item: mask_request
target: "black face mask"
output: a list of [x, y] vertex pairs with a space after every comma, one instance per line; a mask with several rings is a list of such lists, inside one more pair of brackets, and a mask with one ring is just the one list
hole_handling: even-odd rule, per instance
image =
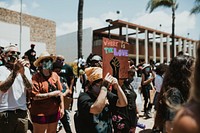
[[62, 67], [64, 62], [63, 60], [56, 60], [54, 64], [55, 66], [59, 66]]
[[131, 84], [131, 81], [132, 83], [134, 79], [133, 78], [129, 78], [125, 80], [124, 83], [128, 85]]

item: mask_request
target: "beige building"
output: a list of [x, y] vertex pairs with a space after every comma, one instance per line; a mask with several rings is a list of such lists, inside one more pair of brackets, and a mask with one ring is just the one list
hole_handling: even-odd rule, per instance
[[2, 8], [0, 8], [0, 39], [8, 41], [9, 43], [13, 43], [18, 44], [19, 48], [23, 54], [26, 50], [30, 49], [30, 44], [34, 43], [36, 46], [37, 57], [42, 51], [46, 50], [50, 53], [55, 54], [56, 52], [56, 23], [53, 21], [33, 16], [25, 14], [21, 14], [21, 13]]

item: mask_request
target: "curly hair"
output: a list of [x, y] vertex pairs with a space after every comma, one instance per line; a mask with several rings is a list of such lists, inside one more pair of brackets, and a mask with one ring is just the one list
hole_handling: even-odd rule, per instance
[[[172, 88], [174, 88], [178, 89], [181, 93], [182, 97], [183, 97], [184, 101], [187, 101], [189, 97], [189, 94], [191, 86], [190, 77], [191, 79], [193, 71], [194, 63], [194, 58], [189, 56], [183, 55], [178, 55], [172, 59], [165, 73], [161, 90], [158, 100], [158, 104], [157, 113], [155, 119], [154, 127], [160, 127], [158, 128], [162, 130], [163, 127], [165, 122], [165, 113], [162, 112], [165, 112], [167, 100], [162, 96], [167, 92]], [[178, 108], [171, 106], [169, 106], [174, 108], [172, 109], [178, 109]], [[164, 102], [159, 102], [162, 101]]]
[[171, 88], [175, 88], [179, 89], [185, 101], [187, 101], [187, 100], [189, 96], [189, 92], [191, 87], [190, 78], [191, 74], [192, 76], [192, 71], [194, 62], [194, 58], [190, 56], [183, 55], [179, 55], [179, 56], [174, 57], [171, 61], [167, 70], [164, 77], [162, 88], [162, 92], [165, 92]]

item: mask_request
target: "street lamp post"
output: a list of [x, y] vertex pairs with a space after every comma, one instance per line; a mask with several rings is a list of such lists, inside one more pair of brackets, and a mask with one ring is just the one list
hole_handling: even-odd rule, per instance
[[22, 39], [22, 0], [21, 0], [20, 7], [20, 33], [19, 44], [19, 48], [21, 52]]
[[111, 19], [106, 19], [106, 22], [109, 23], [108, 28], [108, 38], [110, 39], [111, 38], [110, 31], [111, 22], [114, 20]]

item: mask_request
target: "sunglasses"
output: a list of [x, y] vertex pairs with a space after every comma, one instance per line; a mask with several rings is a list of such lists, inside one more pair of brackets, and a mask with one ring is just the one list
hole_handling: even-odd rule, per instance
[[13, 55], [20, 55], [20, 52], [14, 51], [8, 51]]

